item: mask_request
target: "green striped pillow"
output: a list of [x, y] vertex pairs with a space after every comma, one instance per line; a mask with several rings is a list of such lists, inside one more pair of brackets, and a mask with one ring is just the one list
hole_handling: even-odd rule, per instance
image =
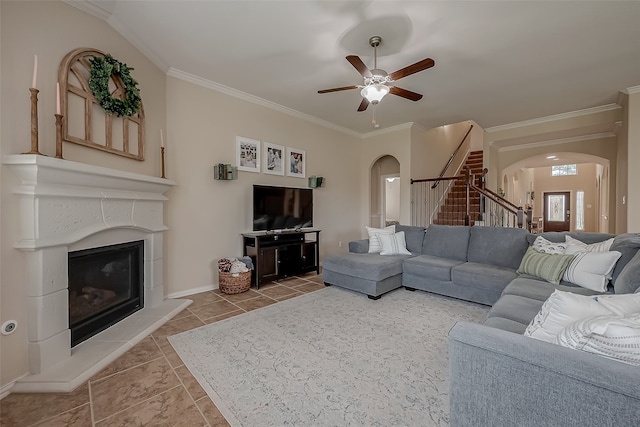
[[575, 255], [567, 255], [540, 253], [532, 247], [529, 247], [522, 260], [517, 272], [521, 274], [527, 274], [541, 278], [551, 283], [558, 285], [563, 277], [565, 271]]

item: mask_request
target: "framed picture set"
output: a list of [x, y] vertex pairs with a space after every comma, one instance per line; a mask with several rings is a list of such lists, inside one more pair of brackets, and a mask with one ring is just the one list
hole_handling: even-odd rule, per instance
[[291, 176], [296, 177], [305, 178], [306, 170], [306, 154], [305, 150], [296, 149], [296, 148], [287, 147], [286, 154], [286, 172], [287, 176]]
[[284, 175], [284, 171], [286, 163], [285, 158], [285, 147], [280, 145], [274, 144], [267, 142], [263, 142], [263, 154], [264, 164], [263, 171], [265, 174]]
[[236, 163], [239, 171], [260, 172], [260, 141], [242, 137], [236, 137]]

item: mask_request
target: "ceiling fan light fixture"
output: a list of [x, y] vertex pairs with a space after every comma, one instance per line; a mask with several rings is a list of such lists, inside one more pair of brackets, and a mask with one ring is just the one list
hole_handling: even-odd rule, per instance
[[370, 103], [375, 105], [381, 101], [385, 95], [389, 94], [390, 88], [383, 84], [373, 84], [369, 85], [362, 89], [361, 94], [364, 98], [366, 98]]

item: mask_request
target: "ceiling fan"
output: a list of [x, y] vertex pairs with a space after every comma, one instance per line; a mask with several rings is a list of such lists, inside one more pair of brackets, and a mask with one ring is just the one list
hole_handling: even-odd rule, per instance
[[427, 58], [389, 74], [385, 71], [377, 68], [377, 47], [381, 44], [382, 40], [380, 36], [373, 36], [369, 39], [369, 43], [374, 49], [374, 69], [369, 70], [362, 60], [356, 55], [350, 55], [345, 57], [364, 78], [364, 84], [321, 90], [317, 93], [327, 93], [355, 89], [361, 89], [362, 101], [357, 111], [365, 111], [370, 104], [378, 104], [386, 94], [390, 93], [413, 101], [417, 101], [421, 99], [422, 95], [393, 85], [394, 82], [400, 79], [435, 66], [435, 62], [432, 58]]

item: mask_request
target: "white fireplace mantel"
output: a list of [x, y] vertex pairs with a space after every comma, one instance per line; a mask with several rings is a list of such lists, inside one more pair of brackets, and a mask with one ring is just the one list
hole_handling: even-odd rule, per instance
[[[14, 248], [25, 251], [26, 261], [25, 286], [28, 291], [28, 349], [31, 374], [18, 381], [13, 391], [30, 392], [68, 392], [77, 387], [190, 304], [190, 300], [165, 300], [163, 274], [164, 232], [167, 228], [164, 222], [164, 193], [177, 183], [170, 180], [39, 155], [7, 155], [2, 162], [20, 178], [20, 183], [13, 191], [19, 197], [20, 221], [20, 237]], [[144, 308], [100, 333], [72, 348], [68, 317], [68, 251], [127, 242], [144, 239]]]

